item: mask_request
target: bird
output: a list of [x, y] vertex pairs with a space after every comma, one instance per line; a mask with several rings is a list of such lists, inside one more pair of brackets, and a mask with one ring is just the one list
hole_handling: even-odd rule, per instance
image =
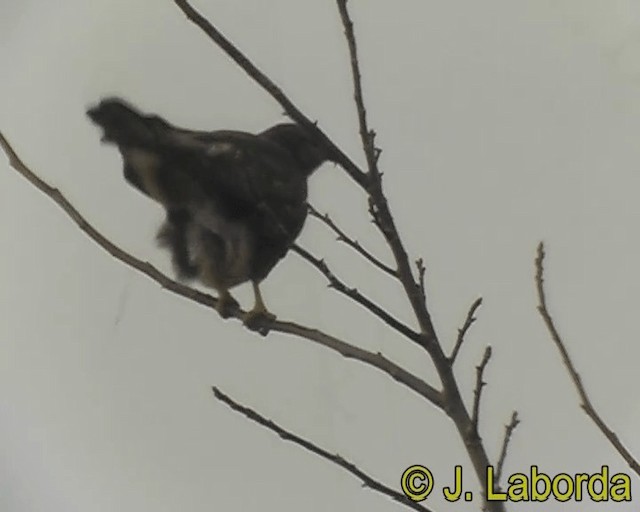
[[166, 217], [156, 236], [158, 244], [170, 251], [174, 270], [179, 280], [195, 279], [218, 292], [217, 312], [226, 319], [240, 306], [228, 290], [249, 281], [253, 284], [254, 306], [242, 319], [249, 328], [263, 326], [277, 318], [267, 309], [259, 285], [286, 254], [302, 230], [307, 214], [308, 178], [325, 162], [333, 159], [324, 143], [295, 122], [277, 124], [257, 134], [233, 130], [197, 131], [174, 126], [158, 115], [144, 114], [122, 98], [108, 97], [87, 109], [88, 118], [102, 130], [102, 142], [115, 145], [122, 156], [124, 177], [128, 183], [163, 207]]

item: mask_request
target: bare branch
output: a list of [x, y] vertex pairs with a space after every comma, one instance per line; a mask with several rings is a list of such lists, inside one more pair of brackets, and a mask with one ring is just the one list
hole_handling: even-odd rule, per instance
[[264, 417], [253, 410], [236, 402], [217, 388], [212, 387], [215, 398], [227, 405], [233, 410], [240, 413], [250, 420], [274, 432], [282, 439], [293, 443], [328, 461], [334, 463], [361, 480], [364, 486], [383, 494], [397, 502], [420, 512], [431, 512], [429, 509], [411, 500], [401, 493], [381, 483], [359, 469], [356, 465], [337, 454], [332, 454], [313, 443], [283, 428], [271, 420]]
[[[381, 231], [392, 251], [398, 267], [397, 274], [403, 285], [423, 332], [426, 336], [422, 343], [424, 347], [437, 344], [435, 333], [424, 299], [412, 276], [409, 260], [388, 207], [387, 201], [382, 191], [381, 174], [377, 166], [378, 159], [380, 152], [375, 145], [375, 132], [368, 127], [362, 88], [356, 41], [352, 21], [347, 10], [347, 0], [336, 0], [343, 25], [349, 51], [355, 100], [358, 116], [360, 136], [367, 161], [369, 174], [373, 179], [371, 186], [368, 190], [370, 195], [369, 210], [376, 225]], [[438, 351], [433, 346], [430, 351]]]
[[570, 357], [563, 341], [548, 310], [544, 287], [544, 269], [543, 264], [545, 255], [544, 246], [541, 241], [537, 249], [537, 256], [535, 260], [536, 275], [535, 280], [539, 302], [538, 310], [543, 319], [552, 339], [560, 353], [565, 367], [571, 378], [581, 400], [581, 407], [592, 420], [601, 432], [636, 474], [640, 475], [640, 463], [626, 448], [617, 435], [608, 426], [593, 406], [582, 382], [581, 378]]
[[58, 204], [80, 229], [111, 255], [122, 262], [145, 274], [166, 289], [208, 307], [215, 309], [218, 300], [210, 295], [203, 293], [177, 282], [171, 279], [159, 271], [152, 265], [137, 258], [127, 253], [118, 247], [96, 230], [64, 196], [61, 192], [41, 179], [24, 164], [1, 132], [0, 133], [0, 144], [8, 157], [10, 165], [38, 189]]
[[511, 419], [509, 424], [505, 425], [505, 433], [499, 458], [495, 475], [494, 481], [499, 485], [503, 469], [507, 454], [510, 441], [513, 433], [516, 428], [520, 422], [517, 411], [513, 411]]
[[[8, 157], [12, 167], [37, 188], [60, 206], [82, 231], [115, 258], [142, 273], [173, 293], [215, 310], [218, 299], [180, 283], [166, 276], [152, 265], [133, 256], [115, 245], [94, 228], [63, 195], [60, 191], [48, 184], [31, 171], [21, 160], [2, 133], [0, 131], [0, 145]], [[426, 399], [438, 408], [443, 408], [443, 401], [440, 392], [409, 372], [387, 359], [381, 353], [373, 353], [354, 346], [320, 331], [287, 321], [275, 321], [267, 325], [271, 331], [294, 335], [319, 344], [337, 352], [346, 358], [353, 359], [378, 369]], [[246, 312], [238, 310], [231, 315], [240, 321], [246, 316]]]
[[[367, 125], [353, 25], [349, 17], [345, 0], [337, 0], [349, 48], [354, 92], [362, 142], [367, 159], [369, 175], [372, 179], [371, 185], [367, 190], [369, 194], [369, 210], [376, 225], [382, 233], [394, 256], [396, 262], [398, 275], [420, 327], [421, 345], [429, 354], [441, 379], [447, 401], [445, 411], [455, 424], [463, 439], [479, 480], [484, 484], [486, 480], [486, 468], [489, 464], [488, 457], [477, 435], [473, 434], [473, 429], [449, 360], [445, 354], [439, 341], [425, 299], [426, 295], [421, 293], [420, 286], [414, 279], [409, 257], [400, 236], [382, 189], [381, 175], [377, 166], [378, 152], [375, 147], [375, 133], [369, 129]], [[506, 508], [502, 502], [486, 502], [487, 508], [494, 512], [502, 512]]]
[[398, 320], [358, 291], [357, 289], [348, 287], [345, 283], [335, 276], [323, 259], [319, 259], [297, 244], [294, 244], [291, 249], [321, 272], [328, 280], [331, 287], [350, 298], [364, 307], [387, 324], [411, 340], [420, 345], [420, 335], [415, 331]]
[[386, 198], [382, 191], [381, 174], [377, 165], [381, 150], [375, 146], [375, 132], [368, 127], [362, 88], [362, 83], [353, 24], [347, 9], [347, 0], [336, 0], [343, 25], [349, 51], [355, 102], [358, 115], [359, 131], [367, 161], [369, 174], [373, 179], [371, 186], [368, 190], [370, 195], [369, 210], [375, 224], [383, 234], [393, 253], [397, 264], [397, 269], [396, 273], [401, 281], [420, 325], [424, 338], [421, 345], [429, 350], [433, 358], [440, 359], [439, 354], [434, 353], [441, 350], [438, 345], [434, 329], [425, 303], [426, 295], [421, 292], [412, 275], [408, 256], [400, 239], [399, 235], [388, 206]]
[[[377, 162], [380, 152], [375, 146], [375, 133], [369, 129], [361, 130], [367, 156], [367, 164], [371, 163], [373, 171], [365, 173], [343, 152], [308, 118], [295, 106], [276, 84], [267, 77], [241, 52], [185, 0], [173, 0], [189, 19], [197, 25], [235, 62], [280, 104], [291, 118], [305, 128], [309, 134], [318, 138], [331, 154], [331, 159], [343, 167], [351, 177], [369, 195], [369, 206], [376, 225], [384, 237], [392, 252], [396, 263], [398, 276], [420, 327], [420, 344], [429, 354], [441, 380], [443, 389], [442, 394], [435, 392], [438, 398], [446, 397], [443, 409], [455, 424], [462, 438], [482, 487], [486, 487], [486, 468], [489, 462], [486, 452], [478, 436], [474, 436], [470, 427], [471, 420], [463, 400], [453, 371], [439, 341], [427, 306], [413, 275], [411, 260], [402, 242], [386, 198], [382, 190], [381, 174], [377, 168]], [[502, 512], [506, 509], [502, 502], [493, 501], [487, 504], [491, 512]], [[346, 1], [342, 3], [346, 10]], [[351, 54], [356, 57], [355, 50]]]
[[491, 346], [487, 346], [480, 364], [476, 368], [476, 384], [474, 392], [474, 398], [471, 421], [472, 428], [475, 434], [479, 436], [478, 428], [480, 403], [483, 387], [487, 384], [483, 380], [483, 374], [492, 354]]
[[480, 297], [474, 301], [469, 310], [462, 328], [458, 329], [458, 336], [453, 350], [449, 358], [451, 364], [454, 364], [460, 349], [464, 341], [467, 332], [471, 326], [476, 320], [475, 313], [482, 303], [482, 297]]
[[175, 4], [179, 7], [189, 20], [195, 24], [255, 81], [279, 103], [288, 115], [311, 133], [316, 135], [333, 155], [333, 160], [341, 165], [350, 176], [364, 189], [368, 188], [370, 180], [349, 157], [336, 146], [323, 131], [318, 128], [317, 123], [312, 121], [300, 111], [297, 107], [276, 84], [257, 68], [244, 54], [186, 0], [174, 0]]
[[357, 252], [379, 269], [394, 277], [399, 277], [396, 271], [382, 262], [368, 251], [362, 247], [358, 241], [350, 237], [336, 225], [327, 213], [321, 214], [310, 204], [308, 204], [309, 215], [321, 221], [337, 234], [337, 240], [353, 248]]
[[349, 51], [352, 74], [352, 78], [354, 89], [354, 98], [358, 114], [359, 130], [367, 162], [369, 172], [377, 181], [379, 178], [379, 172], [377, 166], [377, 161], [381, 152], [375, 146], [375, 132], [369, 129], [367, 122], [367, 118], [363, 95], [361, 76], [357, 52], [357, 45], [352, 22], [347, 9], [347, 0], [337, 0], [337, 3], [344, 29]]
[[358, 184], [373, 196], [378, 219], [376, 223], [380, 228], [391, 248], [398, 265], [398, 274], [409, 297], [413, 308], [416, 312], [421, 328], [427, 335], [423, 343], [425, 346], [435, 341], [435, 334], [426, 308], [420, 305], [420, 295], [418, 290], [412, 290], [415, 286], [411, 273], [407, 255], [401, 243], [395, 226], [384, 197], [381, 192], [379, 179], [373, 187], [370, 178], [357, 167], [320, 129], [294, 105], [278, 86], [265, 75], [234, 45], [216, 28], [185, 0], [174, 0], [175, 4], [180, 8], [190, 21], [194, 23], [235, 62], [282, 106], [289, 116], [321, 139], [334, 156], [334, 160], [341, 165]]
[[395, 380], [409, 388], [441, 410], [446, 406], [442, 393], [411, 373], [394, 363], [379, 352], [373, 353], [347, 343], [316, 329], [309, 328], [290, 322], [277, 321], [271, 326], [271, 330], [294, 335], [317, 343], [335, 351], [349, 359], [353, 359], [376, 368], [382, 371]]

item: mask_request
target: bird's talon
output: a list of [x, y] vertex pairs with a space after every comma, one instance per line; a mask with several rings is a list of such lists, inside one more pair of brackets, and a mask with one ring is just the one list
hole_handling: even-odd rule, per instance
[[268, 334], [271, 324], [276, 320], [276, 315], [273, 314], [266, 310], [254, 309], [246, 313], [243, 323], [246, 327], [259, 333], [264, 336]]
[[239, 303], [229, 294], [223, 295], [219, 297], [216, 309], [220, 316], [224, 319], [231, 317], [235, 311], [239, 310]]

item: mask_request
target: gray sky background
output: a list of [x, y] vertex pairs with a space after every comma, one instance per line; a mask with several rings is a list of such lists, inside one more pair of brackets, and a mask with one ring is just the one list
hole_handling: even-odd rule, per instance
[[[349, 4], [356, 26], [371, 125], [377, 130], [390, 203], [412, 257], [425, 257], [430, 307], [442, 341], [450, 348], [471, 302], [480, 294], [486, 300], [456, 368], [466, 399], [471, 399], [476, 366], [487, 343], [494, 347], [481, 416], [482, 435], [494, 461], [511, 411], [517, 408], [523, 421], [515, 435], [506, 467], [507, 474], [538, 464], [545, 472], [594, 472], [607, 463], [615, 473], [627, 469], [580, 410], [575, 394], [534, 306], [533, 261], [538, 240], [547, 242], [547, 284], [551, 309], [596, 405], [633, 452], [640, 454], [640, 406], [635, 395], [640, 354], [638, 244], [640, 135], [640, 5], [632, 0], [522, 0], [369, 2], [354, 0]], [[450, 481], [454, 465], [464, 465], [467, 485], [476, 492], [476, 481], [454, 428], [439, 412], [380, 373], [304, 341], [279, 335], [262, 339], [202, 308], [176, 297], [97, 248], [53, 203], [18, 176], [2, 157], [0, 173], [0, 510], [10, 512], [263, 510], [268, 511], [403, 510], [336, 467], [284, 442], [212, 399], [211, 384], [290, 429], [355, 462], [367, 472], [395, 488], [405, 467], [419, 462], [432, 468], [439, 488]], [[99, 135], [84, 116], [85, 107], [103, 96], [117, 94], [182, 126], [205, 129], [232, 128], [256, 131], [283, 120], [281, 109], [184, 18], [170, 0], [23, 1], [0, 0], [0, 127], [32, 169], [58, 188], [112, 241], [169, 273], [168, 257], [152, 243], [161, 209], [124, 183], [118, 152], [99, 143]], [[335, 3], [306, 0], [213, 0], [196, 4], [355, 159], [361, 161], [346, 49]], [[371, 316], [326, 287], [324, 280], [293, 253], [275, 269], [263, 288], [268, 305], [278, 316], [314, 326], [388, 357], [434, 382], [434, 371], [419, 349], [401, 340]], [[342, 171], [327, 164], [310, 180], [311, 201], [389, 262], [389, 254], [367, 218], [364, 200]], [[335, 272], [410, 322], [400, 289], [335, 242], [325, 229], [309, 218], [301, 243], [326, 257]], [[587, 502], [511, 505], [509, 510], [602, 511], [603, 505]], [[442, 505], [437, 494], [426, 503], [436, 510], [477, 511], [479, 504]], [[610, 511], [637, 511], [638, 478], [633, 479], [634, 503], [604, 505]], [[235, 295], [248, 306], [252, 295], [245, 285]]]

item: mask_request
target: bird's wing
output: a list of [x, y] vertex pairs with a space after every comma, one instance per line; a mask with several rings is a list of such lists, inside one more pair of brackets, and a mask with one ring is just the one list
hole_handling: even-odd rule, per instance
[[276, 144], [259, 136], [241, 132], [219, 131], [207, 133], [197, 133], [181, 147], [176, 147], [178, 155], [182, 154], [193, 165], [184, 169], [208, 190], [215, 194], [222, 193], [239, 201], [257, 204], [263, 201], [298, 201], [306, 198], [306, 180], [287, 151]]
[[228, 216], [245, 218], [256, 224], [264, 235], [270, 238], [295, 238], [301, 228], [306, 215], [306, 203], [307, 191], [306, 180], [287, 151], [276, 144], [257, 135], [234, 131], [196, 132], [176, 130], [158, 148], [175, 162], [168, 167], [178, 173], [184, 173], [197, 183], [205, 198], [214, 201]]
[[202, 133], [195, 137], [198, 141], [197, 145], [190, 141], [186, 144], [175, 146], [175, 158], [184, 160], [185, 165], [175, 171], [187, 173], [213, 194], [222, 193], [239, 201], [257, 204], [265, 200], [298, 201], [307, 188], [300, 186], [306, 183], [306, 179], [296, 168], [296, 164], [286, 150], [274, 143], [251, 134], [240, 132], [221, 131], [221, 132]]

